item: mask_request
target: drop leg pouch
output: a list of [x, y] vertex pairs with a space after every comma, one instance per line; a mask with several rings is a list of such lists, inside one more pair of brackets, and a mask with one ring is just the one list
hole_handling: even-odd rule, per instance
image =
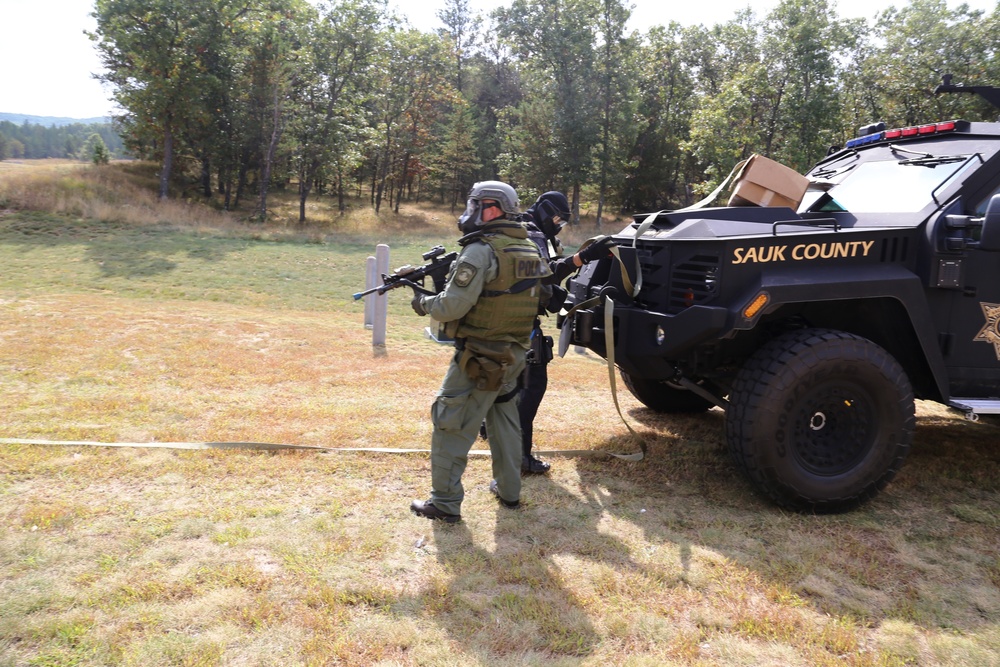
[[484, 391], [498, 391], [503, 385], [507, 368], [516, 361], [508, 344], [500, 349], [492, 349], [469, 340], [465, 345], [459, 364], [462, 369], [476, 385], [476, 389]]

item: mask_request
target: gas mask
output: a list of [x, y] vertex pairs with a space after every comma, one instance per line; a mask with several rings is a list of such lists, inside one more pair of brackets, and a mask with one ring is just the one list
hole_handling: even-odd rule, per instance
[[469, 234], [477, 231], [482, 224], [481, 216], [482, 210], [482, 202], [477, 199], [467, 199], [467, 206], [465, 210], [458, 220], [458, 226], [460, 231], [464, 234]]

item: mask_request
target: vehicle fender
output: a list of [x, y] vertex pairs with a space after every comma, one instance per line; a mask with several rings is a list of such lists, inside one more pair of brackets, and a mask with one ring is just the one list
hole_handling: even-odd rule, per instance
[[919, 277], [901, 265], [881, 265], [869, 267], [851, 266], [849, 278], [841, 271], [803, 273], [799, 271], [772, 271], [761, 276], [759, 291], [767, 292], [769, 296], [767, 311], [771, 312], [784, 305], [833, 301], [884, 298], [897, 300], [906, 312], [936, 387], [943, 399], [949, 396], [946, 366], [938, 344], [934, 321], [926, 298], [925, 289]]

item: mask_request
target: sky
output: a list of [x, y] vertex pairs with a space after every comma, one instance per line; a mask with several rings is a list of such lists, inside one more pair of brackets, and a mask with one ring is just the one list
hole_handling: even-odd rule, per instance
[[[92, 42], [84, 34], [84, 30], [94, 30], [95, 22], [89, 15], [93, 10], [93, 0], [0, 0], [3, 34], [0, 38], [0, 112], [58, 117], [87, 118], [106, 116], [115, 110], [109, 92], [92, 75], [102, 70]], [[648, 27], [676, 21], [684, 25], [713, 25], [729, 20], [737, 10], [750, 6], [761, 16], [778, 4], [778, 0], [701, 0], [697, 2], [671, 2], [667, 0], [631, 0], [634, 6], [630, 28], [645, 31]], [[427, 32], [441, 26], [435, 15], [444, 5], [444, 0], [390, 0], [390, 4], [406, 15], [414, 27]], [[891, 5], [902, 6], [908, 4], [908, 0], [832, 0], [841, 18], [872, 17]], [[496, 7], [509, 5], [510, 0], [469, 0], [473, 11], [488, 12]], [[997, 0], [965, 0], [971, 8], [989, 11], [995, 7]], [[950, 7], [961, 5], [960, 0], [947, 0]]]

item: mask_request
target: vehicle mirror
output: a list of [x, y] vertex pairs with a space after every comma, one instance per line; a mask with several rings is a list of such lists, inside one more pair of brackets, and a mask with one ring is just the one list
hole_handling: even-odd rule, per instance
[[1000, 193], [992, 197], [988, 206], [986, 212], [983, 222], [979, 246], [981, 250], [992, 251], [1000, 251]]

